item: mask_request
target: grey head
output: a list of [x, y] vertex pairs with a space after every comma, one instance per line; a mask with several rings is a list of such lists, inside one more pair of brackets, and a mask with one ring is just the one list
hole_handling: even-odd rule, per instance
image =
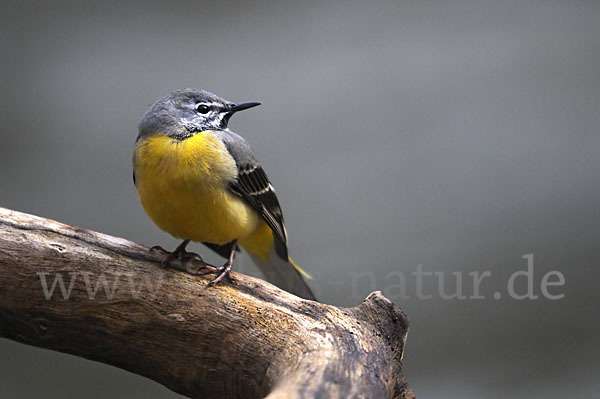
[[157, 100], [144, 114], [138, 126], [139, 133], [136, 141], [152, 135], [163, 134], [178, 140], [183, 140], [192, 136], [199, 132], [207, 130], [227, 130], [230, 117], [236, 112], [256, 106], [261, 103], [255, 102], [234, 103], [221, 98], [212, 93], [203, 90], [189, 89], [182, 89], [171, 93]]

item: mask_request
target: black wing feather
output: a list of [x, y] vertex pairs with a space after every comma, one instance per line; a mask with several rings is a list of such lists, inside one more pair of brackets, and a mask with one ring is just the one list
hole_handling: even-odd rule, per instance
[[288, 259], [287, 242], [287, 237], [280, 205], [275, 192], [266, 174], [260, 165], [252, 163], [238, 165], [238, 178], [229, 186], [232, 191], [246, 200], [259, 214], [262, 218], [269, 226], [273, 232], [276, 252], [279, 256], [286, 260]]

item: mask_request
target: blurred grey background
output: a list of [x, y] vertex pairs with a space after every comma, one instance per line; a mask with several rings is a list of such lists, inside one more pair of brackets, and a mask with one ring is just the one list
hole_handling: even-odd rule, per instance
[[[131, 179], [131, 154], [139, 117], [156, 98], [182, 87], [205, 88], [233, 101], [262, 100], [263, 106], [233, 117], [230, 127], [248, 139], [277, 188], [287, 221], [293, 257], [317, 278], [311, 282], [325, 303], [355, 307], [372, 290], [381, 289], [407, 312], [412, 321], [405, 358], [405, 373], [419, 398], [592, 397], [599, 391], [599, 255], [600, 3], [591, 1], [283, 2], [122, 2], [2, 2], [1, 9], [0, 205], [146, 243], [174, 248], [176, 241], [153, 225], [140, 207]], [[0, 339], [0, 397], [175, 398], [180, 396], [149, 380], [97, 363]], [[534, 288], [539, 296], [542, 276], [553, 269], [564, 274], [566, 285], [549, 290], [566, 296], [562, 299], [514, 300], [505, 295], [509, 275], [527, 267], [523, 255], [534, 253]], [[413, 273], [420, 264], [424, 271], [445, 272], [446, 292], [455, 291], [452, 272], [462, 272], [465, 294], [472, 294], [469, 272], [492, 271], [480, 289], [487, 299], [443, 300], [437, 292], [437, 279], [425, 279], [424, 289], [433, 299], [417, 299]], [[256, 274], [249, 260], [241, 258], [237, 270]], [[406, 291], [398, 295], [398, 272], [406, 275]], [[491, 296], [496, 290], [504, 295], [498, 301]], [[519, 280], [519, 293], [527, 287]]]

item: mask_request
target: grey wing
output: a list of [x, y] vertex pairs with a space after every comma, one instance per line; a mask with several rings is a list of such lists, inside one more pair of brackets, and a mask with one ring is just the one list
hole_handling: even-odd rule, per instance
[[236, 163], [238, 170], [238, 178], [230, 184], [230, 190], [244, 199], [261, 217], [267, 224], [273, 232], [276, 253], [284, 260], [288, 261], [287, 235], [281, 208], [274, 189], [248, 144], [241, 136], [229, 131], [221, 131], [219, 134]]

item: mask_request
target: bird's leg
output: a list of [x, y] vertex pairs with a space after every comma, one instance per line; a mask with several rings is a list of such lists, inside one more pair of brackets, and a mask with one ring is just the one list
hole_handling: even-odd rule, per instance
[[208, 286], [213, 286], [217, 284], [222, 281], [225, 276], [231, 283], [238, 284], [231, 274], [232, 267], [237, 247], [237, 240], [234, 240], [232, 243], [229, 257], [225, 264], [221, 267], [214, 270], [219, 273], [217, 277], [208, 284]]
[[150, 249], [152, 251], [161, 251], [167, 255], [162, 259], [160, 263], [161, 267], [165, 268], [172, 265], [170, 265], [171, 260], [177, 259], [181, 262], [187, 272], [195, 273], [187, 269], [187, 265], [189, 261], [195, 259], [200, 261], [203, 265], [203, 267], [208, 264], [204, 262], [199, 254], [192, 252], [187, 252], [185, 249], [188, 244], [189, 244], [190, 240], [184, 240], [174, 251], [170, 253], [161, 247], [159, 246], [155, 246]]

